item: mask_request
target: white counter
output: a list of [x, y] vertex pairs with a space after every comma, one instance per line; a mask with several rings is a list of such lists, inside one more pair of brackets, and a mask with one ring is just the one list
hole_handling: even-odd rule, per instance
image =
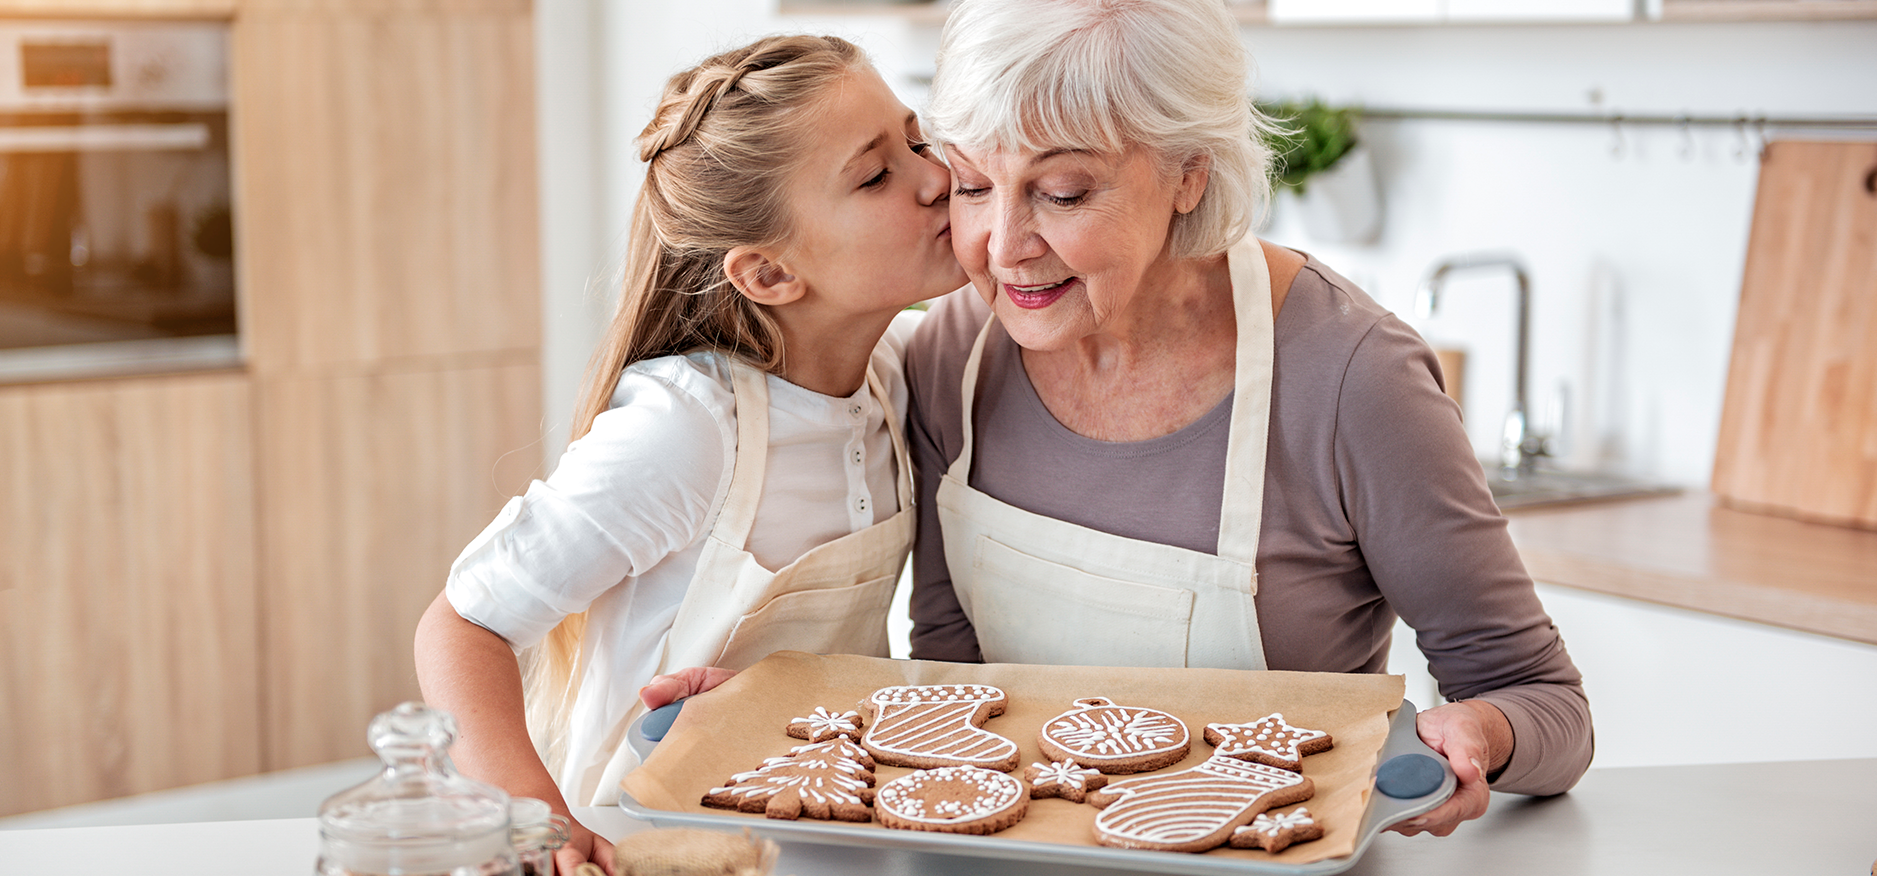
[[[1541, 799], [1495, 794], [1489, 814], [1446, 838], [1382, 835], [1349, 874], [1408, 876], [1460, 873], [1516, 873], [1525, 876], [1620, 876], [1626, 874], [1700, 873], [1704, 876], [1831, 873], [1861, 876], [1877, 866], [1877, 759], [1661, 767], [1593, 769], [1570, 795]], [[139, 873], [144, 876], [307, 876], [318, 848], [314, 818], [264, 821], [0, 831], [0, 875]], [[1059, 876], [1115, 872], [923, 853], [786, 843], [776, 873], [830, 876], [921, 876], [925, 874], [968, 874], [972, 876]], [[613, 837], [648, 828], [615, 809], [582, 809], [576, 813], [591, 827]]]

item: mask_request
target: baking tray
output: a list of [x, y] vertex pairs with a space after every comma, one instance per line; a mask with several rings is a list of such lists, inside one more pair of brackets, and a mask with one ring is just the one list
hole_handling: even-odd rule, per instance
[[[1446, 761], [1420, 740], [1415, 728], [1416, 706], [1405, 700], [1391, 716], [1388, 735], [1377, 758], [1379, 786], [1372, 789], [1352, 854], [1298, 865], [1188, 853], [1060, 844], [982, 836], [885, 829], [878, 826], [812, 820], [784, 821], [749, 814], [679, 812], [647, 808], [622, 791], [618, 806], [629, 816], [658, 827], [745, 828], [777, 840], [892, 849], [1054, 864], [1065, 864], [1171, 874], [1297, 874], [1303, 876], [1341, 873], [1354, 865], [1378, 833], [1390, 826], [1434, 809], [1452, 795], [1457, 781]], [[627, 742], [643, 762], [682, 706], [682, 701], [638, 718], [627, 731]]]

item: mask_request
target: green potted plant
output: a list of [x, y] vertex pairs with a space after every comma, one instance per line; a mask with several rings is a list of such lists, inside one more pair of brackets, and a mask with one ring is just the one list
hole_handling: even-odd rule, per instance
[[1307, 232], [1314, 238], [1331, 243], [1362, 243], [1372, 241], [1380, 228], [1381, 211], [1379, 190], [1369, 152], [1358, 137], [1355, 108], [1333, 107], [1313, 98], [1308, 101], [1261, 104], [1259, 108], [1279, 124], [1279, 130], [1266, 139], [1273, 151], [1273, 175], [1280, 188], [1292, 191]]

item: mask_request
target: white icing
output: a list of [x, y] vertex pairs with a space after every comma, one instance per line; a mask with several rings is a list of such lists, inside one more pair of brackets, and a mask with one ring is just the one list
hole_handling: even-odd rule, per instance
[[1006, 774], [973, 766], [953, 766], [914, 772], [881, 786], [876, 796], [875, 807], [890, 812], [902, 819], [925, 824], [945, 825], [996, 817], [1021, 804], [1026, 799], [1021, 782]]
[[836, 715], [823, 707], [817, 706], [810, 716], [793, 718], [791, 723], [807, 723], [807, 737], [811, 740], [819, 740], [859, 730], [859, 715], [855, 710]]
[[1207, 761], [1182, 772], [1137, 778], [1110, 784], [1101, 794], [1119, 797], [1096, 816], [1097, 831], [1124, 840], [1172, 845], [1194, 842], [1217, 833], [1222, 842], [1226, 829], [1242, 819], [1249, 810], [1261, 808], [1262, 801], [1275, 792], [1303, 783], [1303, 777], [1287, 770], [1234, 760], [1217, 751]]
[[1017, 750], [1016, 743], [973, 724], [971, 720], [983, 703], [1005, 701], [1005, 694], [998, 688], [982, 685], [893, 686], [876, 691], [870, 699], [878, 711], [862, 739], [863, 745], [877, 755], [884, 754], [901, 758], [942, 758], [960, 765], [998, 765], [1007, 763]]
[[1281, 830], [1308, 827], [1316, 824], [1305, 808], [1300, 808], [1295, 811], [1274, 816], [1268, 813], [1259, 813], [1250, 825], [1238, 828], [1236, 833], [1251, 832], [1275, 837]]
[[1099, 771], [1078, 766], [1075, 762], [1067, 760], [1053, 762], [1047, 765], [1033, 762], [1032, 767], [1038, 771], [1032, 785], [1056, 784], [1079, 789], [1083, 789], [1089, 777], [1100, 775]]
[[1300, 761], [1299, 747], [1305, 743], [1329, 736], [1325, 731], [1298, 728], [1288, 724], [1280, 713], [1273, 713], [1250, 724], [1209, 724], [1207, 728], [1223, 736], [1216, 753], [1232, 756], [1240, 756], [1256, 753], [1287, 761]]
[[1182, 749], [1188, 745], [1189, 737], [1185, 724], [1171, 714], [1153, 709], [1114, 706], [1107, 698], [1096, 697], [1076, 701], [1079, 709], [1066, 712], [1046, 722], [1046, 734], [1050, 741], [1080, 760], [1113, 760]]

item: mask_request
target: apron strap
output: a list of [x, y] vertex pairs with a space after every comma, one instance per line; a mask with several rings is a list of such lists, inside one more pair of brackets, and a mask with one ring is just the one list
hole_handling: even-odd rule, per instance
[[1218, 555], [1255, 567], [1262, 518], [1271, 400], [1273, 389], [1274, 325], [1269, 267], [1256, 237], [1249, 235], [1226, 254], [1232, 282], [1237, 338], [1235, 360], [1235, 386], [1226, 460]]
[[889, 434], [897, 467], [896, 486], [898, 501], [898, 510], [903, 511], [912, 507], [914, 500], [911, 468], [908, 445], [904, 438], [901, 420], [891, 402], [891, 398], [870, 362], [867, 370], [866, 381], [882, 409]]
[[765, 374], [735, 356], [726, 356], [731, 372], [737, 422], [737, 444], [732, 475], [723, 506], [712, 532], [713, 537], [739, 547], [746, 546], [760, 500], [766, 474], [769, 398]]
[[[1249, 235], [1226, 254], [1232, 283], [1237, 334], [1233, 402], [1228, 437], [1218, 554], [1254, 569], [1260, 537], [1273, 377], [1274, 345], [1274, 322], [1271, 311], [1271, 285], [1268, 265], [1256, 236]], [[948, 469], [948, 476], [968, 485], [974, 440], [974, 399], [980, 365], [987, 339], [997, 319], [992, 315], [979, 332], [964, 369], [961, 388], [964, 444], [959, 456]]]
[[[760, 500], [766, 474], [769, 402], [766, 374], [735, 357], [729, 357], [737, 420], [737, 448], [731, 480], [720, 515], [712, 531], [713, 537], [740, 548], [746, 547]], [[910, 508], [914, 500], [909, 453], [901, 425], [892, 405], [890, 396], [870, 363], [866, 375], [866, 384], [883, 411], [897, 465], [896, 490], [900, 510]], [[742, 452], [751, 448], [761, 449], [754, 453]]]
[[963, 446], [959, 455], [948, 469], [947, 474], [962, 484], [968, 484], [973, 451], [974, 435], [974, 403], [981, 361], [988, 337], [997, 318], [993, 315], [988, 318], [978, 334], [964, 369], [961, 390], [962, 406]]

